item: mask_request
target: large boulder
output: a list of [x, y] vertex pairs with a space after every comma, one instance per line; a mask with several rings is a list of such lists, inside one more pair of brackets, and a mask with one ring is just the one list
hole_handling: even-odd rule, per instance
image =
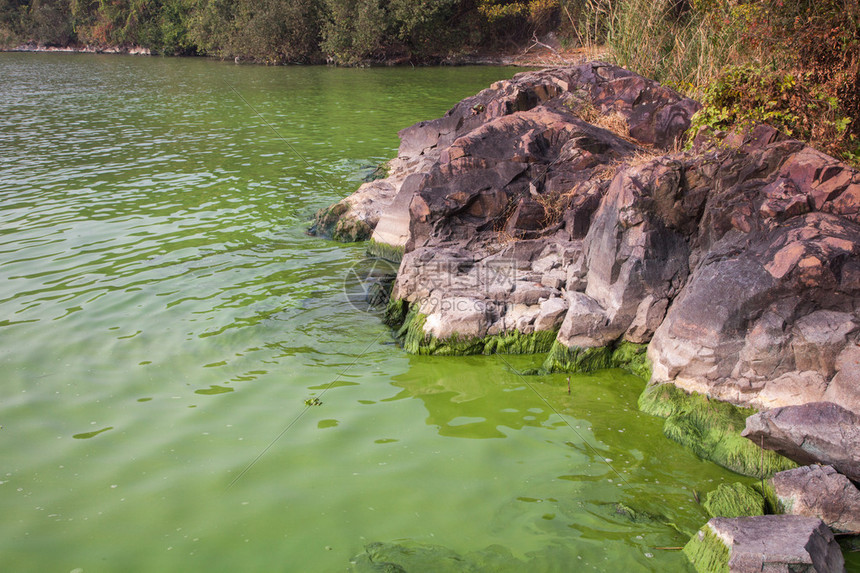
[[739, 404], [768, 408], [823, 400], [838, 369], [847, 370], [829, 394], [842, 403], [856, 402], [856, 390], [850, 379], [851, 360], [847, 355], [837, 368], [840, 356], [856, 347], [859, 326], [857, 265], [860, 261], [860, 227], [853, 211], [833, 203], [860, 183], [858, 172], [795, 141], [782, 141], [776, 133], [760, 127], [735, 146], [712, 152], [703, 141], [698, 142], [706, 160], [690, 158], [685, 174], [709, 190], [698, 219], [698, 230], [691, 235], [690, 278], [671, 304], [648, 349], [656, 379]]
[[831, 466], [810, 465], [777, 473], [769, 481], [783, 511], [790, 514], [821, 518], [834, 532], [860, 534], [860, 492], [847, 477], [839, 473]]
[[696, 569], [702, 573], [725, 570], [735, 573], [760, 573], [764, 571], [776, 573], [814, 572], [819, 573], [842, 573], [845, 569], [842, 553], [831, 531], [820, 519], [793, 515], [764, 515], [750, 517], [728, 518], [714, 517], [693, 537], [684, 550]]
[[[663, 317], [672, 291], [683, 278], [686, 243], [674, 233], [668, 240], [662, 222], [649, 217], [651, 187], [667, 198], [659, 204], [666, 212], [680, 177], [676, 165], [643, 166], [611, 188], [614, 172], [625, 162], [650, 153], [641, 145], [673, 147], [699, 105], [668, 89], [615, 66], [591, 63], [571, 68], [521, 74], [461, 102], [439, 120], [423, 122], [401, 132], [401, 162], [417, 156], [435, 161], [424, 171], [408, 175], [396, 198], [384, 209], [373, 235], [374, 242], [406, 247], [405, 254], [391, 298], [417, 304], [427, 299], [450, 300], [469, 295], [493, 305], [487, 334], [565, 330], [584, 301], [599, 299], [611, 316], [611, 331], [597, 338], [595, 344], [608, 344], [632, 327], [635, 339], [646, 342]], [[630, 257], [620, 281], [613, 278], [611, 269], [596, 264], [594, 279], [612, 283], [611, 292], [593, 287], [587, 299], [565, 296], [587, 288], [590, 264], [612, 260], [617, 256]], [[425, 334], [460, 331], [441, 323], [461, 320], [449, 313], [438, 314], [424, 323]], [[617, 245], [609, 236], [619, 228], [631, 228]], [[486, 269], [512, 269], [501, 281]], [[599, 207], [602, 224], [592, 232], [591, 221]], [[620, 204], [629, 212], [621, 221], [614, 214]], [[609, 204], [600, 203], [607, 190], [613, 196]], [[613, 122], [593, 121], [601, 112]], [[595, 244], [590, 255], [585, 243]], [[666, 266], [666, 258], [679, 261]]]
[[[428, 298], [438, 302], [467, 298], [490, 309], [465, 327], [463, 316], [443, 310], [421, 324], [430, 339], [445, 333], [498, 336], [556, 333], [561, 354], [601, 357], [628, 343], [646, 345], [653, 382], [664, 382], [738, 405], [766, 409], [828, 400], [860, 414], [860, 172], [765, 125], [732, 134], [699, 132], [690, 151], [672, 152], [699, 105], [675, 92], [618, 67], [596, 62], [578, 66], [519, 74], [458, 103], [443, 117], [403, 129], [400, 150], [387, 180], [371, 183], [320, 216], [321, 224], [347, 240], [373, 235], [372, 252], [402, 260], [391, 298], [425, 310]], [[487, 351], [486, 347], [471, 344], [462, 351]], [[608, 360], [594, 359], [587, 364], [606, 366]]]
[[831, 465], [838, 471], [854, 481], [860, 481], [860, 416], [835, 404], [828, 402], [816, 402], [797, 406], [789, 406], [759, 413], [749, 417], [742, 435], [757, 445], [777, 452], [801, 464], [821, 463]]

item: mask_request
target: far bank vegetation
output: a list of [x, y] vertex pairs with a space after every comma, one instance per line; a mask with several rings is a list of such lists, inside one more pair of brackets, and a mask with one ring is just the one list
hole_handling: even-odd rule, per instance
[[417, 64], [456, 61], [468, 56], [518, 53], [537, 42], [553, 49], [559, 62], [574, 58], [577, 48], [594, 48], [620, 65], [671, 86], [705, 103], [694, 127], [729, 128], [764, 121], [856, 165], [860, 159], [860, 0], [193, 0], [0, 0], [0, 46], [10, 48], [27, 43], [44, 46], [140, 46], [162, 55], [203, 55], [271, 64], [327, 62], [342, 65], [385, 63]]

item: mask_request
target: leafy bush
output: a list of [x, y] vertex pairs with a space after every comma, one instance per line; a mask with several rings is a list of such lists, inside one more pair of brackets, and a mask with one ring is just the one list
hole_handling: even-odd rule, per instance
[[383, 9], [378, 0], [324, 0], [329, 16], [323, 27], [323, 36], [322, 49], [342, 63], [353, 64], [371, 56], [384, 47], [384, 39], [390, 35], [391, 19], [387, 11]]
[[319, 58], [320, 25], [322, 6], [318, 0], [242, 0], [238, 2], [226, 0], [203, 0], [192, 13], [189, 19], [189, 40], [201, 52], [225, 58], [235, 57], [272, 64], [283, 63], [312, 62]]
[[852, 119], [844, 114], [836, 97], [828, 96], [823, 86], [812, 81], [811, 71], [802, 74], [767, 72], [750, 65], [729, 68], [706, 89], [702, 101], [704, 107], [694, 116], [691, 130], [695, 131], [702, 127], [721, 129], [744, 129], [758, 123], [768, 123], [794, 138], [800, 139], [836, 156], [850, 154], [853, 141], [849, 129]]
[[30, 4], [27, 13], [28, 24], [27, 31], [28, 38], [36, 38], [42, 44], [55, 46], [64, 46], [73, 40], [73, 34], [68, 3], [63, 0], [33, 0]]
[[26, 18], [27, 4], [22, 0], [0, 0], [0, 47], [7, 47], [12, 46], [20, 42], [23, 36], [23, 24]]

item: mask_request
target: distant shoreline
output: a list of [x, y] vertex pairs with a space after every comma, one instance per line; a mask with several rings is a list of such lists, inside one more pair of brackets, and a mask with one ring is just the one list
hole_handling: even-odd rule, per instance
[[50, 53], [84, 53], [107, 54], [122, 54], [148, 56], [152, 55], [150, 49], [139, 46], [93, 46], [89, 45], [79, 46], [49, 46], [33, 43], [26, 43], [10, 48], [1, 48], [0, 52], [27, 52]]
[[[509, 53], [463, 54], [449, 57], [437, 62], [435, 65], [447, 66], [474, 65], [532, 67], [532, 68], [555, 67], [561, 65], [569, 65], [599, 58], [606, 55], [598, 50], [575, 49], [559, 53], [540, 47]], [[94, 46], [90, 45], [78, 46], [48, 46], [31, 42], [12, 47], [0, 48], [0, 52], [35, 53], [71, 53], [118, 54], [148, 56], [153, 55], [149, 48], [138, 46]], [[365, 63], [371, 67], [381, 67], [403, 65], [409, 64], [396, 58], [395, 60]], [[261, 64], [261, 62], [238, 58], [235, 63], [248, 64]], [[211, 58], [211, 56], [169, 56], [173, 57], [198, 57]]]

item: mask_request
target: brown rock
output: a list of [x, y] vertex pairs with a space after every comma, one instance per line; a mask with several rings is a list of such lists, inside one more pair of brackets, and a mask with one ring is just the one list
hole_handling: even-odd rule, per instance
[[860, 345], [855, 341], [846, 346], [836, 359], [835, 368], [837, 372], [831, 381], [823, 397], [824, 400], [837, 403], [860, 416]]
[[821, 518], [834, 532], [860, 534], [860, 492], [845, 475], [840, 474], [831, 466], [810, 465], [777, 473], [770, 479], [770, 483], [784, 511], [790, 514]]
[[789, 572], [804, 571], [822, 573], [840, 573], [844, 571], [844, 559], [832, 533], [820, 519], [789, 515], [766, 515], [761, 516], [734, 518], [712, 518], [707, 526], [729, 549], [728, 569], [733, 573]]
[[860, 416], [835, 404], [828, 402], [815, 402], [796, 406], [788, 406], [756, 414], [747, 418], [746, 427], [742, 434], [756, 444], [779, 453], [801, 464], [821, 463], [831, 465], [838, 471], [854, 481], [860, 481]]
[[860, 411], [856, 352], [860, 329], [860, 174], [844, 164], [762, 125], [739, 133], [697, 133], [693, 151], [659, 156], [658, 150], [673, 147], [698, 104], [629, 71], [600, 63], [520, 74], [458, 103], [444, 117], [402, 130], [402, 144], [390, 178], [367, 186], [322, 216], [330, 226], [356, 238], [375, 228], [374, 239], [406, 250], [392, 296], [412, 302], [464, 299], [495, 303], [494, 310], [482, 316], [435, 313], [430, 325], [435, 333], [558, 327], [560, 300], [571, 301], [560, 326], [559, 342], [581, 346], [614, 344], [620, 339], [648, 345], [655, 379], [737, 403], [769, 408], [828, 399]]

